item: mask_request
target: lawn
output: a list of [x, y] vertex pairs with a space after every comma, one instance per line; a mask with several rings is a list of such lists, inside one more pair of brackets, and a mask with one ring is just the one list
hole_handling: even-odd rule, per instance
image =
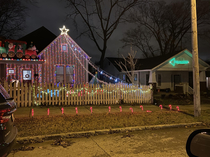
[[[90, 106], [69, 106], [37, 107], [33, 107], [34, 111], [34, 117], [29, 117], [31, 108], [20, 108], [17, 110], [15, 115], [16, 117], [15, 123], [18, 129], [18, 137], [41, 135], [54, 134], [71, 132], [84, 131], [106, 129], [127, 127], [136, 126], [154, 125], [165, 124], [171, 124], [191, 122], [203, 122], [208, 126], [210, 123], [210, 104], [202, 105], [202, 115], [198, 118], [194, 118], [193, 113], [193, 105], [179, 105], [180, 111], [177, 111], [176, 105], [172, 105], [172, 110], [170, 110], [168, 104], [164, 103], [162, 111], [159, 105], [151, 105], [147, 104], [143, 105], [144, 110], [142, 111], [140, 107], [141, 104], [125, 104], [121, 105], [122, 109], [122, 112], [120, 112], [119, 105], [112, 105], [110, 113], [107, 105], [97, 106], [93, 106], [92, 115], [90, 111]], [[47, 110], [49, 107], [50, 113], [49, 117], [47, 114]], [[61, 114], [61, 108], [64, 108], [64, 114]], [[78, 114], [76, 114], [75, 107], [79, 108], [78, 109]], [[134, 109], [132, 113], [130, 108]], [[147, 110], [151, 111], [153, 112], [147, 112]]]

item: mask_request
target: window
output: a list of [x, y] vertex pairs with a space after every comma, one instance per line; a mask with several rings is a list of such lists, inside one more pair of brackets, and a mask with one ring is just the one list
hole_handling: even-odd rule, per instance
[[161, 74], [158, 74], [158, 86], [161, 86]]
[[74, 84], [75, 80], [74, 82], [74, 66], [65, 66], [67, 67], [63, 66], [56, 66], [56, 82], [59, 83], [59, 82], [62, 83]]
[[62, 44], [62, 51], [66, 52], [67, 50], [67, 44]]
[[137, 74], [134, 74], [134, 81], [137, 81]]
[[64, 83], [64, 70], [63, 66], [56, 66], [56, 82], [58, 83], [61, 82], [59, 83]]
[[9, 74], [14, 74], [14, 69], [11, 69], [9, 70], [8, 71]]
[[149, 74], [146, 74], [146, 85], [149, 85]]
[[66, 69], [66, 83], [74, 84], [74, 67], [72, 66], [67, 66]]

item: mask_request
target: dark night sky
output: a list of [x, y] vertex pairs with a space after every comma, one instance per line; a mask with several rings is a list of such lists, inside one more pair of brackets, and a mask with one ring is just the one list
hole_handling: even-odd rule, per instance
[[[64, 25], [71, 30], [67, 33], [79, 44], [81, 48], [87, 52], [94, 62], [95, 61], [99, 61], [100, 53], [96, 48], [96, 47], [92, 41], [91, 41], [87, 38], [83, 38], [75, 39], [78, 35], [70, 19], [65, 21], [65, 18], [69, 8], [65, 8], [66, 4], [66, 0], [52, 0], [48, 1], [44, 0], [37, 0], [37, 2], [34, 6], [30, 3], [26, 3], [26, 4], [29, 9], [28, 13], [28, 17], [26, 19], [26, 28], [21, 37], [43, 26], [45, 27], [57, 36], [61, 33], [60, 32], [59, 28], [60, 28]], [[122, 44], [120, 41], [121, 37], [122, 39], [122, 34], [128, 29], [129, 25], [119, 25], [118, 29], [114, 32], [108, 43], [108, 47], [106, 55], [106, 57], [118, 57], [117, 51], [119, 50], [121, 53], [125, 55], [129, 50], [129, 48], [126, 49], [122, 48]], [[199, 57], [204, 60], [210, 60], [210, 54], [208, 50], [209, 48], [208, 43], [204, 41], [200, 40], [199, 41]], [[190, 40], [187, 47], [191, 52], [191, 47]], [[143, 55], [137, 53], [137, 57], [141, 57]]]

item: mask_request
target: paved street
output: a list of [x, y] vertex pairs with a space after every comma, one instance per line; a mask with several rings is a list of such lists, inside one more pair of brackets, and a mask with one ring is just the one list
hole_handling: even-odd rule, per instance
[[[15, 153], [10, 153], [9, 157], [44, 157], [97, 157], [135, 157], [139, 156], [144, 157], [187, 157], [186, 153], [185, 148], [186, 141], [191, 132], [197, 129], [202, 129], [200, 128], [167, 128], [169, 129], [153, 130], [148, 130], [132, 132], [115, 134], [103, 135], [95, 136], [87, 138], [76, 138], [67, 140], [66, 142], [70, 142], [71, 145], [64, 148], [61, 146], [50, 145], [56, 140], [48, 141], [42, 143], [38, 143], [27, 145], [29, 147], [36, 147], [31, 151], [19, 151]], [[17, 145], [16, 148], [20, 147], [20, 145]]]

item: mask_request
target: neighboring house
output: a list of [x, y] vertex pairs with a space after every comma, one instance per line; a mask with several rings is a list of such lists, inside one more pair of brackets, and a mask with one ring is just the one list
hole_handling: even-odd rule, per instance
[[26, 41], [29, 47], [32, 41], [34, 46], [35, 45], [38, 51], [38, 53], [40, 52], [56, 38], [57, 36], [50, 31], [46, 28], [43, 26], [30, 33], [24, 36], [17, 40], [24, 41]]
[[[10, 48], [0, 45], [0, 47], [4, 47], [4, 52], [0, 56], [0, 68], [5, 70], [2, 72], [0, 77], [4, 77], [8, 80], [9, 79], [19, 80], [21, 82], [25, 82], [34, 83], [35, 80], [41, 83], [60, 83], [79, 84], [88, 82], [88, 65], [90, 57], [83, 51], [67, 33], [69, 31], [65, 27], [61, 28], [61, 34], [55, 39], [38, 54], [35, 58], [31, 56], [27, 56], [26, 52], [36, 52], [35, 46], [31, 47], [27, 50], [23, 49], [22, 52], [22, 56], [17, 57], [17, 50], [11, 47], [14, 53], [13, 57], [9, 56]], [[21, 41], [8, 40], [7, 42], [17, 46], [22, 44], [25, 48], [26, 43]]]
[[[192, 53], [188, 50], [186, 49], [180, 52], [168, 54], [163, 56], [159, 56], [151, 58], [143, 59], [138, 59], [137, 64], [138, 68], [134, 72], [134, 83], [143, 85], [154, 84], [154, 86], [158, 89], [169, 89], [172, 91], [177, 91], [181, 89], [183, 92], [187, 92], [193, 88], [192, 61]], [[200, 87], [202, 91], [205, 91], [207, 86], [206, 81], [206, 73], [210, 67], [210, 65], [203, 61], [204, 60], [199, 59], [200, 79]], [[114, 62], [116, 59], [110, 59], [109, 57], [109, 61], [112, 61], [112, 65], [106, 68], [105, 70], [110, 69], [114, 69], [111, 66], [117, 66]], [[121, 72], [121, 76], [120, 78], [125, 81], [126, 78], [125, 73]]]

